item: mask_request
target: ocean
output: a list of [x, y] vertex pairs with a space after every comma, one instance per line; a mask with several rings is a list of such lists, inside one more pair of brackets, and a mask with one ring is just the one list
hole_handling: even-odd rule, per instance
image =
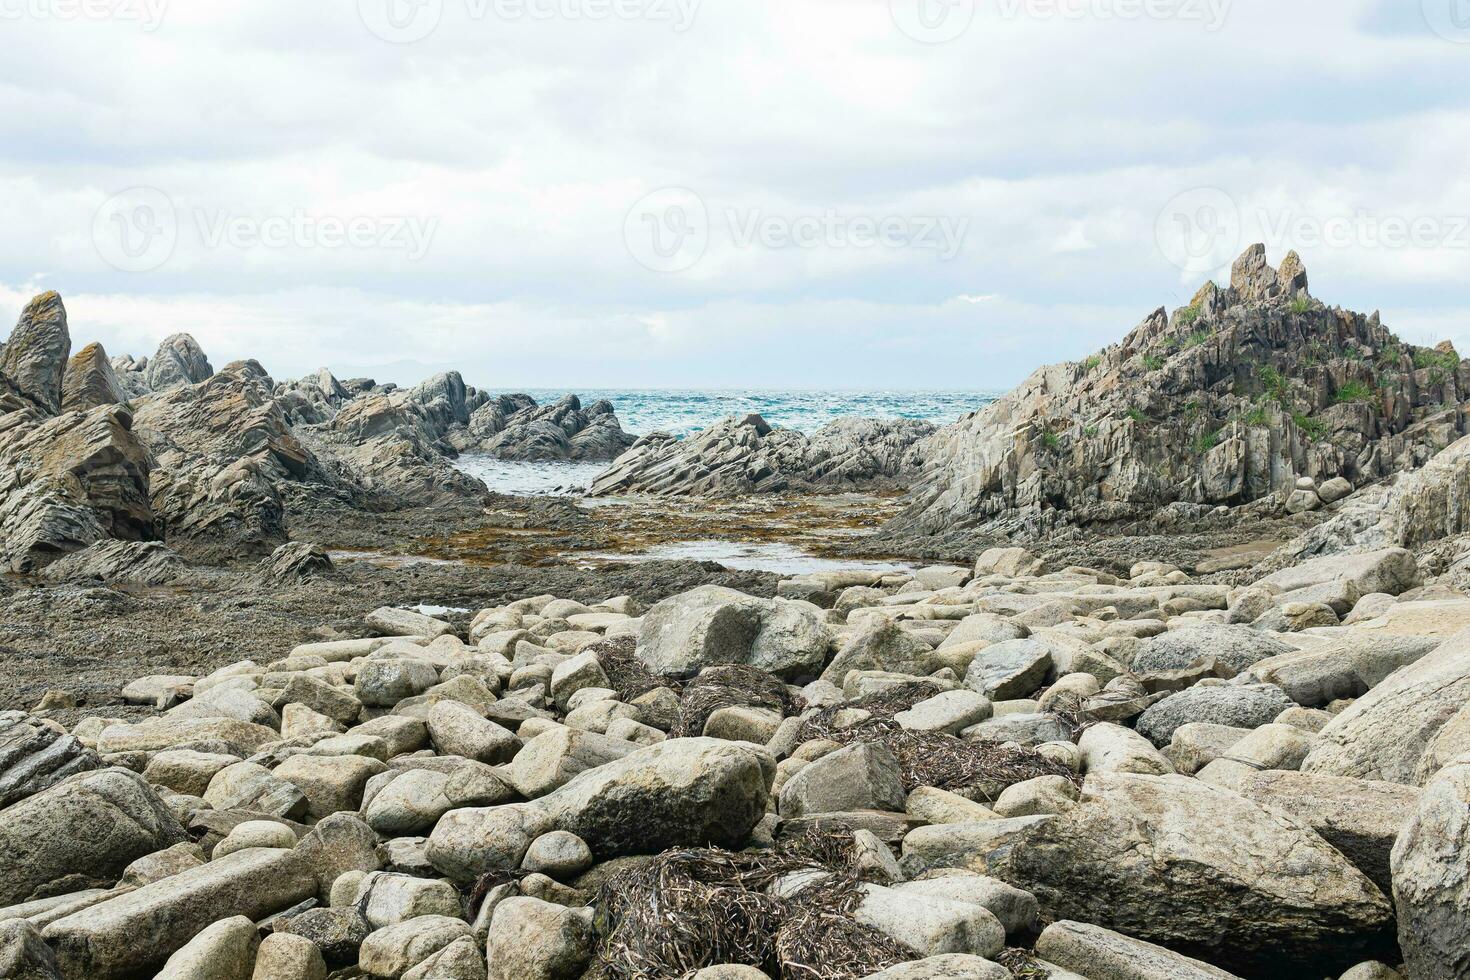
[[[681, 438], [699, 431], [728, 416], [758, 413], [774, 426], [793, 428], [809, 433], [838, 418], [847, 416], [885, 418], [915, 418], [945, 425], [994, 401], [1000, 393], [973, 391], [830, 390], [647, 389], [641, 390], [577, 390], [585, 406], [603, 398], [613, 403], [624, 430], [640, 436], [655, 431], [667, 431]], [[541, 404], [557, 401], [566, 391], [532, 390], [527, 392]]]
[[[811, 433], [840, 417], [911, 418], [946, 425], [993, 402], [999, 393], [984, 391], [651, 389], [586, 389], [576, 391], [585, 406], [604, 398], [612, 403], [624, 430], [637, 436], [663, 430], [682, 438], [698, 432], [724, 418], [758, 413], [773, 425]], [[467, 453], [458, 462], [459, 468], [484, 481], [492, 490], [514, 495], [579, 494], [607, 465], [600, 463], [515, 463]], [[530, 389], [525, 392], [544, 405], [560, 399], [567, 391]]]

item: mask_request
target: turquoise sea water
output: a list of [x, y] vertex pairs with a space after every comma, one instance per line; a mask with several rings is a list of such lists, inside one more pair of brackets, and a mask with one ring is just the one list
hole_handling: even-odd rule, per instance
[[[593, 390], [576, 391], [585, 406], [603, 398], [612, 403], [624, 430], [637, 436], [663, 430], [682, 438], [698, 432], [726, 417], [758, 413], [773, 425], [811, 433], [840, 417], [915, 418], [945, 426], [995, 400], [997, 393], [978, 391], [711, 390], [699, 389]], [[601, 463], [528, 463], [508, 462], [468, 454], [457, 461], [460, 468], [484, 481], [492, 490], [515, 495], [578, 494], [607, 466]], [[539, 404], [550, 404], [565, 395], [565, 390], [527, 390]]]
[[[624, 430], [639, 435], [662, 430], [681, 437], [697, 432], [727, 416], [760, 413], [770, 424], [812, 432], [842, 416], [925, 419], [943, 426], [996, 400], [996, 392], [971, 391], [831, 390], [773, 390], [649, 389], [645, 390], [580, 390], [576, 392], [586, 405], [603, 398], [613, 402]], [[542, 404], [554, 401], [566, 392], [534, 390], [526, 392]]]

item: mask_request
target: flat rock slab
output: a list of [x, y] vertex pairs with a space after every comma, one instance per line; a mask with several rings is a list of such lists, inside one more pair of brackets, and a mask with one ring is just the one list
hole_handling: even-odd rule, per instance
[[1065, 920], [1049, 925], [1036, 944], [1037, 955], [1061, 967], [1085, 973], [1089, 980], [1240, 980], [1236, 975], [1156, 945], [1122, 935], [1097, 926]]
[[309, 862], [296, 850], [252, 849], [242, 850], [50, 923], [42, 933], [62, 963], [66, 975], [101, 980], [131, 977], [157, 967], [212, 923], [240, 914], [257, 921], [316, 895], [319, 886]]

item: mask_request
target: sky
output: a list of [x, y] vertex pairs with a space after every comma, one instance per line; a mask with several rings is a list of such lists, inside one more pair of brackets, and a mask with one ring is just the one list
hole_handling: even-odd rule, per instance
[[216, 364], [253, 356], [281, 380], [318, 369], [407, 383], [451, 367], [482, 388], [748, 387], [1005, 389], [1045, 362], [1079, 359], [1120, 337], [1158, 306], [1181, 306], [1250, 242], [1265, 241], [1273, 262], [1295, 247], [1325, 302], [1374, 311], [1410, 343], [1470, 340], [1470, 0], [33, 0], [0, 0], [0, 316], [14, 316], [34, 292], [56, 288], [66, 299], [75, 346], [97, 339], [112, 353], [149, 354], [170, 332], [192, 332]]

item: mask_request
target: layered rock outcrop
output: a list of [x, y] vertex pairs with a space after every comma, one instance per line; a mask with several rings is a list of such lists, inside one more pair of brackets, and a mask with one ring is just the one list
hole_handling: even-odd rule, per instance
[[[1373, 316], [1329, 307], [1309, 295], [1306, 272], [1293, 252], [1277, 270], [1267, 265], [1264, 246], [1253, 246], [1235, 263], [1228, 288], [1208, 282], [1184, 309], [1155, 311], [1121, 341], [1078, 363], [1045, 366], [997, 402], [933, 436], [921, 449], [927, 467], [910, 507], [893, 525], [892, 532], [924, 536], [959, 528], [1036, 532], [1058, 523], [1088, 524], [1144, 517], [1175, 501], [1207, 506], [1244, 504], [1276, 494], [1285, 503], [1300, 477], [1321, 481], [1342, 477], [1355, 486], [1422, 465], [1466, 431], [1466, 419], [1457, 406], [1470, 385], [1470, 367], [1450, 347], [1422, 348], [1402, 343]], [[1298, 507], [1321, 506], [1304, 495]]]
[[590, 496], [637, 492], [658, 495], [731, 496], [809, 489], [833, 491], [901, 486], [921, 471], [920, 441], [935, 431], [931, 424], [914, 420], [840, 419], [810, 436], [796, 430], [773, 428], [759, 414], [740, 418], [729, 418], [685, 440], [660, 431], [641, 438], [592, 483]]
[[[495, 397], [467, 385], [457, 371], [439, 374], [409, 389], [363, 379], [341, 382], [325, 369], [296, 382], [277, 383], [256, 360], [237, 361], [216, 372], [198, 343], [185, 333], [168, 337], [150, 358], [109, 357], [99, 344], [89, 344], [68, 360], [71, 344], [65, 307], [57, 293], [45, 293], [28, 304], [8, 342], [0, 347], [0, 558], [10, 569], [32, 573], [57, 559], [99, 544], [161, 540], [177, 553], [210, 560], [269, 555], [290, 538], [289, 518], [295, 507], [341, 506], [375, 512], [451, 501], [476, 504], [487, 491], [482, 483], [453, 466], [460, 451], [486, 452], [509, 459], [612, 459], [632, 442], [605, 401], [584, 409], [575, 395], [543, 408], [525, 395]], [[125, 550], [93, 553], [64, 570], [63, 579], [86, 578], [99, 568], [126, 571], [141, 558], [149, 581], [171, 574], [150, 556]]]
[[539, 406], [526, 395], [510, 395], [488, 402], [476, 410], [463, 429], [450, 433], [449, 442], [459, 451], [485, 454], [511, 461], [567, 461], [592, 462], [613, 460], [634, 444], [635, 439], [623, 431], [610, 402], [602, 399], [583, 409], [578, 396], [569, 395], [551, 405]]
[[18, 324], [6, 344], [0, 347], [0, 371], [21, 395], [49, 414], [54, 414], [61, 409], [62, 386], [70, 344], [66, 312], [60, 296], [54, 292], [47, 292], [33, 299], [22, 312]]

